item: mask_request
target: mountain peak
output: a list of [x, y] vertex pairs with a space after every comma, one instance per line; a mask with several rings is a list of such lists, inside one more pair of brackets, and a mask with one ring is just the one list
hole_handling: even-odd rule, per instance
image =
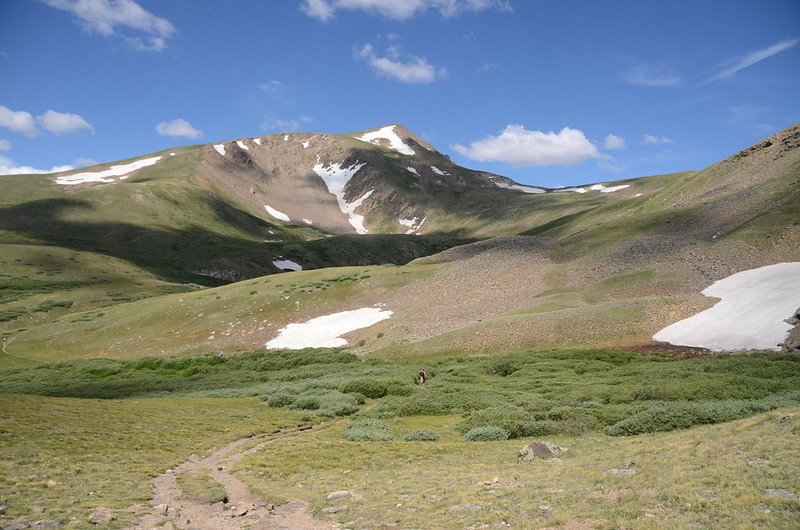
[[416, 154], [415, 148], [415, 144], [429, 151], [438, 152], [433, 146], [412, 132], [402, 124], [396, 123], [358, 132], [353, 135], [357, 139], [378, 145], [382, 145], [390, 148], [409, 156]]

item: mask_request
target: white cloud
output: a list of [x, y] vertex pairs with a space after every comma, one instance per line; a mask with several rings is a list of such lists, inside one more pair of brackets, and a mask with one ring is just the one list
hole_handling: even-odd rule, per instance
[[523, 126], [510, 124], [499, 135], [487, 137], [470, 143], [469, 147], [458, 145], [452, 146], [456, 151], [472, 160], [483, 161], [497, 161], [516, 166], [573, 166], [592, 158], [602, 158], [597, 149], [586, 137], [582, 131], [565, 127], [558, 133], [526, 130]]
[[475, 13], [491, 9], [507, 12], [513, 11], [509, 0], [303, 0], [300, 5], [300, 9], [308, 15], [323, 22], [329, 21], [335, 14], [336, 10], [363, 11], [396, 20], [407, 20], [420, 13], [431, 11], [438, 11], [441, 16], [448, 18], [467, 12]]
[[37, 117], [37, 122], [45, 129], [57, 135], [63, 135], [77, 132], [84, 129], [93, 130], [93, 128], [84, 118], [77, 114], [67, 113], [62, 113], [48, 109], [43, 115]]
[[0, 127], [4, 127], [14, 132], [21, 133], [29, 137], [39, 136], [40, 132], [36, 126], [35, 119], [29, 112], [23, 111], [14, 111], [4, 106], [0, 105]]
[[278, 92], [284, 88], [284, 84], [279, 81], [275, 80], [271, 80], [263, 83], [260, 83], [257, 87], [261, 90], [268, 92]]
[[673, 143], [673, 140], [663, 136], [658, 136], [647, 134], [643, 134], [643, 142], [646, 144], [669, 144]]
[[70, 165], [65, 165], [55, 166], [49, 169], [39, 169], [28, 166], [17, 166], [13, 160], [7, 157], [0, 155], [0, 175], [33, 174], [52, 173], [72, 170], [74, 167]]
[[134, 49], [142, 51], [161, 51], [166, 47], [168, 39], [172, 37], [176, 31], [174, 26], [168, 20], [154, 15], [144, 9], [133, 0], [42, 0], [48, 5], [55, 8], [70, 12], [79, 19], [86, 30], [106, 36], [118, 35], [128, 42]]
[[768, 47], [756, 50], [734, 60], [732, 65], [723, 69], [702, 84], [706, 84], [729, 77], [737, 72], [755, 64], [770, 57], [793, 47], [799, 43], [800, 39], [786, 39]]
[[261, 121], [260, 126], [263, 131], [277, 131], [286, 132], [297, 131], [306, 124], [313, 122], [313, 118], [303, 115], [289, 120], [282, 119], [266, 118]]
[[8, 140], [0, 139], [0, 151], [10, 151], [12, 148], [11, 144]]
[[675, 74], [664, 66], [656, 65], [638, 64], [629, 69], [624, 75], [624, 79], [630, 84], [642, 86], [667, 87], [680, 85], [682, 81], [681, 77]]
[[155, 130], [161, 135], [175, 137], [184, 137], [190, 139], [196, 139], [202, 136], [203, 131], [197, 129], [188, 121], [179, 118], [169, 121], [162, 121], [155, 126]]
[[612, 134], [608, 134], [604, 141], [604, 145], [606, 149], [615, 150], [620, 150], [626, 148], [626, 143], [624, 138], [620, 136]]
[[447, 71], [443, 68], [438, 69], [429, 63], [424, 57], [411, 57], [404, 62], [401, 58], [398, 46], [387, 49], [387, 57], [381, 57], [376, 54], [371, 44], [365, 44], [357, 53], [357, 57], [367, 62], [378, 75], [390, 78], [406, 84], [427, 84], [447, 76]]
[[98, 162], [91, 158], [79, 157], [72, 161], [72, 165], [78, 168], [91, 166], [99, 164]]

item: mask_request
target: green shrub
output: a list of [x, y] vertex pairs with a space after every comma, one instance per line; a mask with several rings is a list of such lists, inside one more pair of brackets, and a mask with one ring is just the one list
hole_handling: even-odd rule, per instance
[[315, 410], [319, 409], [321, 405], [319, 396], [309, 395], [305, 395], [297, 398], [290, 406], [290, 408], [302, 410]]
[[341, 437], [349, 441], [385, 441], [392, 440], [393, 436], [388, 426], [383, 422], [379, 420], [365, 418], [354, 421], [344, 432]]
[[427, 429], [420, 429], [409, 432], [404, 438], [404, 441], [438, 441], [440, 437], [439, 438], [439, 434], [434, 431]]
[[767, 397], [761, 400], [732, 400], [660, 403], [605, 428], [606, 434], [613, 436], [624, 436], [688, 428], [696, 425], [720, 423], [737, 419], [783, 406], [800, 403], [800, 392], [792, 392]]
[[511, 375], [520, 369], [519, 363], [512, 359], [506, 358], [494, 360], [486, 366], [486, 374], [501, 377], [506, 377]]
[[464, 439], [470, 441], [494, 441], [505, 440], [509, 438], [509, 433], [503, 428], [496, 426], [485, 426], [471, 429], [464, 434]]
[[516, 406], [507, 404], [503, 405], [493, 406], [480, 410], [473, 411], [467, 414], [462, 421], [455, 426], [458, 431], [463, 433], [480, 427], [493, 426], [500, 427], [507, 433], [508, 437], [515, 438], [525, 435], [525, 427], [534, 420], [531, 414]]
[[283, 392], [279, 392], [272, 395], [267, 398], [267, 402], [270, 407], [286, 407], [292, 404], [296, 397], [293, 395]]
[[539, 420], [537, 421], [533, 421], [525, 424], [523, 428], [523, 436], [544, 436], [561, 433], [561, 429], [558, 422], [550, 420]]
[[387, 382], [374, 379], [357, 379], [346, 382], [340, 388], [341, 392], [348, 394], [353, 393], [359, 393], [368, 398], [375, 399], [386, 396], [388, 392], [388, 386]]

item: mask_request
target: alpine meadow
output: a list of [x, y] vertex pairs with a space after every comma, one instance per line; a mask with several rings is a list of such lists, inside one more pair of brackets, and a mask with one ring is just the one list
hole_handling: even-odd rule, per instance
[[799, 528], [800, 520], [800, 106], [800, 7], [788, 0], [653, 4], [547, 4], [517, 0], [320, 0], [207, 2], [137, 0], [11, 0], [0, 6], [0, 493], [0, 528], [208, 529], [539, 528], [572, 530], [626, 528]]

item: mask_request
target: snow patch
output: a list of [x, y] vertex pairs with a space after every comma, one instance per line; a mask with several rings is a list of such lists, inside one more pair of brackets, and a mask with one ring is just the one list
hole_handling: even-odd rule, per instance
[[261, 145], [261, 139], [259, 138], [252, 138], [252, 141], [258, 145]]
[[501, 182], [494, 182], [495, 185], [500, 188], [518, 191], [525, 193], [534, 194], [538, 194], [545, 193], [545, 190], [541, 188], [514, 184], [509, 184]]
[[129, 174], [139, 169], [153, 165], [159, 161], [162, 157], [158, 156], [139, 160], [126, 164], [115, 165], [105, 170], [97, 172], [85, 172], [59, 177], [55, 179], [55, 183], [63, 185], [74, 185], [93, 182], [104, 183], [111, 183], [115, 180], [111, 177], [127, 178]]
[[224, 144], [214, 144], [213, 147], [220, 155], [224, 156], [225, 154], [225, 149]]
[[288, 141], [289, 139], [288, 133], [287, 135], [284, 135], [283, 139], [284, 141]]
[[277, 259], [272, 262], [275, 267], [281, 270], [302, 271], [302, 266], [295, 262], [291, 260], [285, 259]]
[[748, 350], [752, 349], [777, 351], [781, 342], [787, 337], [793, 326], [783, 321], [790, 318], [800, 306], [800, 261], [777, 264], [740, 272], [715, 282], [701, 293], [707, 296], [721, 299], [713, 307], [666, 327], [653, 336], [653, 340], [672, 344], [706, 348], [716, 351]]
[[426, 216], [417, 224], [418, 217], [414, 217], [409, 219], [399, 219], [399, 223], [409, 229], [404, 233], [407, 235], [417, 233], [428, 217]]
[[374, 190], [370, 190], [353, 202], [349, 203], [344, 199], [344, 188], [347, 183], [366, 163], [356, 163], [351, 166], [343, 168], [340, 163], [332, 164], [328, 167], [324, 167], [322, 163], [318, 163], [313, 167], [313, 171], [324, 181], [330, 193], [335, 195], [341, 211], [348, 215], [350, 224], [356, 229], [358, 234], [365, 234], [369, 231], [363, 226], [364, 216], [355, 213], [355, 211], [363, 202], [367, 198], [372, 194]]
[[266, 343], [266, 348], [275, 349], [300, 349], [308, 347], [338, 347], [347, 345], [347, 341], [339, 336], [352, 331], [368, 327], [391, 317], [393, 311], [376, 308], [362, 308], [354, 310], [340, 312], [314, 318], [302, 323], [292, 323], [281, 329], [277, 337]]
[[249, 150], [249, 149], [241, 140], [237, 140], [236, 142], [237, 146], [244, 150]]
[[290, 222], [290, 218], [286, 214], [279, 211], [275, 209], [268, 205], [264, 205], [266, 210], [270, 215], [279, 220], [286, 222]]
[[638, 193], [633, 197], [640, 197], [642, 194], [643, 193]]
[[176, 156], [176, 153], [172, 152], [171, 153], [170, 151], [169, 156]]
[[302, 220], [305, 224], [312, 225], [313, 223], [313, 221], [309, 219], [305, 218], [302, 219]]
[[588, 189], [595, 191], [599, 191], [602, 193], [610, 193], [618, 191], [626, 188], [631, 185], [626, 184], [608, 187], [603, 184], [594, 184]]
[[442, 176], [446, 175], [450, 175], [450, 174], [439, 169], [435, 166], [430, 166], [432, 171], [436, 174]]
[[310, 141], [301, 142], [304, 149], [309, 147], [310, 143]]
[[410, 172], [418, 176], [419, 176], [419, 174], [417, 170], [415, 168], [411, 167], [407, 167], [406, 169]]
[[414, 155], [415, 153], [408, 145], [404, 143], [400, 137], [394, 132], [395, 126], [391, 125], [365, 134], [359, 137], [356, 137], [356, 139], [377, 145], [380, 144], [378, 140], [387, 140], [389, 143], [389, 147], [405, 155]]

